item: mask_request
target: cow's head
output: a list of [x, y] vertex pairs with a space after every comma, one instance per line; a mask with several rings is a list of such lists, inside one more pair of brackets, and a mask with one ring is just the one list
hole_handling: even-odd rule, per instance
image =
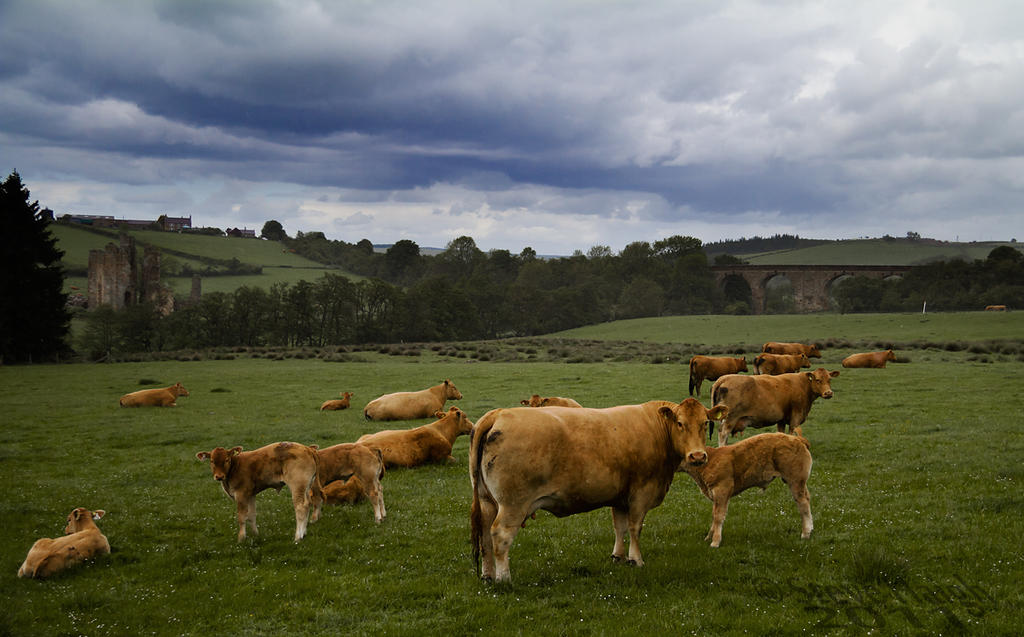
[[800, 368], [809, 368], [811, 365], [809, 358], [806, 354], [800, 354]]
[[227, 451], [222, 447], [217, 447], [213, 450], [209, 452], [200, 452], [195, 455], [200, 461], [209, 461], [211, 466], [214, 479], [219, 482], [224, 482], [230, 472], [232, 461], [242, 450], [242, 446], [237, 446]]
[[533, 394], [530, 399], [525, 399], [519, 402], [523, 405], [531, 407], [540, 407], [542, 404], [542, 398], [537, 394]]
[[177, 396], [186, 396], [186, 397], [190, 395], [187, 389], [183, 387], [181, 383], [179, 382], [173, 386], [172, 392]]
[[457, 424], [457, 435], [469, 435], [473, 433], [474, 424], [468, 418], [459, 408], [452, 406], [447, 413], [439, 411], [434, 414], [441, 419], [450, 419]]
[[668, 427], [673, 445], [682, 458], [684, 464], [690, 466], [701, 466], [707, 462], [707, 453], [704, 439], [710, 423], [724, 417], [729, 409], [724, 405], [719, 405], [707, 410], [696, 398], [688, 398], [675, 407], [662, 406], [659, 410], [659, 414]]
[[72, 534], [84, 529], [87, 525], [86, 522], [88, 521], [101, 519], [105, 514], [104, 510], [91, 511], [82, 507], [78, 507], [71, 512], [67, 518], [67, 524], [64, 530], [65, 535]]
[[812, 357], [821, 358], [820, 345], [816, 343], [816, 344], [809, 346], [806, 354], [808, 357]]
[[748, 370], [747, 362], [746, 357], [739, 358], [741, 359], [736, 359], [738, 363], [739, 370], [743, 372], [747, 372]]
[[894, 362], [897, 360], [895, 355], [892, 349], [888, 349], [886, 352], [885, 359], [887, 361]]
[[458, 400], [463, 398], [462, 394], [459, 391], [455, 386], [449, 379], [445, 379], [443, 382], [445, 389], [445, 398], [448, 400]]
[[830, 385], [831, 379], [839, 376], [839, 371], [829, 371], [823, 368], [819, 368], [811, 372], [804, 372], [809, 380], [812, 393], [816, 396], [820, 396], [825, 399], [830, 399], [834, 395]]

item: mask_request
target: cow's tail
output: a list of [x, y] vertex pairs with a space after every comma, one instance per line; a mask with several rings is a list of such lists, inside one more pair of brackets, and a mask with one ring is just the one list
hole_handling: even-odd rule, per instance
[[486, 414], [476, 423], [472, 436], [469, 459], [471, 484], [473, 493], [470, 515], [472, 552], [477, 574], [480, 575], [480, 559], [482, 538], [484, 533], [479, 490], [481, 486], [481, 460], [486, 439], [495, 421], [498, 410], [492, 410]]
[[382, 450], [378, 447], [373, 449], [377, 457], [380, 464], [380, 469], [378, 477], [378, 481], [384, 478], [386, 471], [385, 464], [383, 459]]
[[692, 396], [694, 395], [694, 391], [696, 384], [696, 362], [691, 359], [689, 366], [689, 395]]

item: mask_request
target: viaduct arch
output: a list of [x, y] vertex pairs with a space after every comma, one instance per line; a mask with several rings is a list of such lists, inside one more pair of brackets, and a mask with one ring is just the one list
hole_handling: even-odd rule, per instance
[[745, 280], [750, 287], [754, 314], [763, 314], [765, 307], [767, 281], [778, 275], [784, 275], [792, 281], [797, 312], [809, 312], [829, 310], [829, 287], [837, 278], [847, 275], [884, 279], [894, 276], [901, 276], [910, 270], [912, 266], [895, 265], [716, 265], [710, 268], [714, 275], [718, 286], [723, 289], [728, 277], [738, 276]]

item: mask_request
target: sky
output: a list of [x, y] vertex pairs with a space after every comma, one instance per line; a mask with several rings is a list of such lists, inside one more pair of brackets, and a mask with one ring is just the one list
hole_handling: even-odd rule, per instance
[[110, 215], [128, 220], [191, 215], [194, 226], [261, 228], [268, 219], [279, 220], [287, 233], [321, 231], [330, 239], [388, 244], [404, 239], [440, 249], [459, 236], [471, 236], [479, 248], [565, 255], [602, 245], [616, 253], [630, 243], [687, 234], [706, 242], [783, 233], [826, 239], [919, 235], [953, 241], [1024, 239], [1024, 4], [1018, 0], [852, 1], [378, 0], [344, 1], [282, 0], [0, 0], [0, 172], [18, 171], [35, 201], [61, 214]]

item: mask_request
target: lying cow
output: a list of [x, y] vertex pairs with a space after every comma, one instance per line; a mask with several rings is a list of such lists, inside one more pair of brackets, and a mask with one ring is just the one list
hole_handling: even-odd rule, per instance
[[407, 420], [431, 417], [436, 412], [443, 409], [447, 400], [460, 400], [463, 396], [450, 380], [446, 379], [440, 384], [421, 391], [411, 392], [398, 392], [381, 396], [368, 403], [364, 409], [364, 417], [369, 420]]
[[[374, 450], [364, 445], [353, 443], [344, 443], [317, 450], [319, 484], [325, 485], [354, 476], [358, 477], [363, 489], [363, 494], [373, 505], [375, 522], [380, 523], [386, 516], [386, 512], [381, 481], [385, 472], [383, 459], [379, 450]], [[317, 521], [326, 493], [314, 493], [312, 497], [313, 511], [313, 521]]]
[[440, 462], [457, 462], [451, 454], [454, 443], [458, 436], [472, 433], [474, 425], [463, 412], [453, 405], [447, 412], [438, 411], [434, 414], [439, 420], [429, 424], [406, 430], [386, 430], [361, 436], [356, 443], [380, 450], [386, 467], [414, 467], [429, 463]]
[[1003, 312], [1007, 311], [1007, 305], [988, 305], [984, 308], [986, 312], [987, 311], [1003, 311]]
[[54, 539], [44, 538], [37, 540], [32, 546], [18, 572], [18, 577], [37, 578], [47, 578], [63, 570], [100, 555], [109, 554], [111, 550], [107, 539], [95, 524], [94, 520], [100, 520], [105, 514], [104, 510], [91, 511], [80, 507], [75, 509], [68, 515], [63, 537]]
[[788, 485], [802, 518], [801, 538], [808, 539], [814, 526], [810, 508], [810, 496], [806, 485], [811, 470], [812, 460], [807, 439], [782, 433], [765, 433], [742, 440], [733, 445], [707, 449], [707, 462], [702, 465], [681, 465], [680, 469], [691, 476], [704, 494], [713, 504], [713, 517], [710, 529], [704, 540], [711, 540], [710, 547], [719, 547], [730, 498], [752, 487], [766, 488], [778, 476]]
[[747, 426], [758, 428], [776, 425], [779, 432], [784, 432], [788, 423], [791, 433], [797, 433], [806, 419], [814, 400], [819, 397], [830, 399], [833, 395], [830, 383], [840, 372], [819, 368], [811, 372], [788, 373], [775, 376], [759, 375], [753, 376], [731, 375], [725, 376], [716, 381], [712, 389], [713, 405], [723, 404], [729, 408], [718, 434], [718, 446], [725, 446], [729, 437], [743, 432]]
[[[255, 496], [269, 487], [279, 491], [285, 485], [289, 486], [296, 520], [295, 543], [304, 537], [310, 516], [313, 498], [322, 498], [320, 483], [317, 478], [318, 455], [313, 448], [295, 442], [278, 442], [250, 451], [243, 451], [240, 445], [227, 450], [222, 447], [197, 453], [196, 457], [202, 461], [209, 461], [214, 479], [221, 484], [225, 493], [237, 503], [238, 538], [239, 543], [246, 538], [246, 524], [251, 525], [253, 534], [257, 534]], [[319, 515], [319, 511], [314, 509], [314, 521]]]
[[810, 358], [822, 358], [818, 344], [810, 345], [794, 342], [765, 342], [762, 348], [762, 353], [779, 354], [803, 354]]
[[176, 407], [176, 399], [180, 396], [190, 396], [189, 392], [179, 382], [174, 385], [164, 388], [141, 390], [123, 395], [120, 399], [120, 407], [140, 407], [147, 406], [170, 407]]
[[329, 411], [349, 409], [350, 404], [350, 400], [353, 395], [351, 392], [344, 392], [341, 399], [334, 399], [325, 401], [318, 410], [323, 411], [327, 410]]
[[717, 417], [723, 410], [707, 410], [695, 399], [689, 398], [679, 405], [663, 401], [601, 409], [552, 407], [543, 409], [522, 408], [494, 409], [483, 416], [475, 427], [470, 449], [470, 468], [472, 489], [471, 535], [474, 556], [483, 579], [510, 580], [508, 552], [519, 530], [539, 508], [560, 517], [611, 506], [615, 539], [612, 557], [618, 561], [626, 558], [625, 535], [629, 534], [628, 562], [643, 566], [639, 537], [646, 513], [663, 501], [680, 463], [699, 465], [706, 461], [704, 434], [709, 419]]
[[701, 386], [704, 380], [714, 381], [724, 375], [748, 371], [746, 358], [714, 357], [696, 355], [690, 358], [689, 367], [689, 396], [700, 395]]
[[774, 375], [797, 372], [802, 368], [809, 368], [811, 365], [810, 361], [805, 354], [773, 354], [761, 353], [754, 360], [755, 374]]
[[578, 408], [583, 406], [578, 402], [572, 398], [558, 397], [542, 397], [537, 394], [533, 394], [530, 399], [521, 400], [520, 404], [524, 406], [533, 407], [546, 407], [557, 406]]
[[888, 361], [896, 362], [896, 358], [892, 348], [884, 351], [853, 354], [843, 359], [841, 363], [844, 368], [885, 368]]
[[328, 505], [354, 505], [366, 499], [366, 487], [358, 475], [353, 474], [346, 480], [335, 480], [323, 486], [324, 503]]

